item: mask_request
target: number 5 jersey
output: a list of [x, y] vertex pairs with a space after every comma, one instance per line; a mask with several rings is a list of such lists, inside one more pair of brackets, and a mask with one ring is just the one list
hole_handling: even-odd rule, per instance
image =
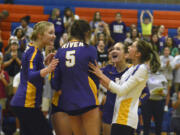
[[97, 52], [95, 47], [86, 44], [82, 42], [78, 42], [76, 41], [74, 42], [69, 42], [61, 47], [58, 51], [55, 57], [59, 59], [59, 63], [55, 70], [54, 74], [52, 74], [52, 80], [51, 82], [53, 89], [58, 90], [56, 91], [61, 90], [61, 95], [55, 97], [57, 102], [56, 106], [58, 105], [59, 107], [65, 111], [73, 111], [81, 109], [87, 107], [91, 106], [98, 105], [97, 93], [98, 79], [87, 70], [89, 70], [88, 63], [90, 62], [94, 63], [97, 58]]

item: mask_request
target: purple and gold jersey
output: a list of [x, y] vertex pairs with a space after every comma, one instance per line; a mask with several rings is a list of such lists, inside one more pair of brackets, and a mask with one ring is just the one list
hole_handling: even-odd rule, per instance
[[40, 107], [42, 96], [43, 85], [44, 81], [42, 77], [40, 75], [40, 71], [43, 67], [44, 68], [43, 60], [43, 56], [38, 48], [31, 45], [28, 45], [23, 55], [22, 60], [22, 67], [20, 75], [20, 83], [16, 93], [13, 98], [11, 102], [12, 107], [13, 106], [17, 106], [31, 108], [36, 108]]
[[56, 68], [51, 82], [53, 89], [62, 91], [61, 96], [56, 95], [53, 99], [53, 101], [56, 101], [56, 105], [61, 106], [59, 107], [65, 111], [72, 111], [84, 108], [90, 106], [98, 105], [97, 93], [98, 79], [87, 70], [89, 70], [88, 63], [97, 60], [97, 51], [95, 47], [86, 44], [82, 42], [78, 42], [77, 41], [73, 42], [69, 42], [61, 47], [58, 51], [55, 57], [59, 59], [60, 62]]

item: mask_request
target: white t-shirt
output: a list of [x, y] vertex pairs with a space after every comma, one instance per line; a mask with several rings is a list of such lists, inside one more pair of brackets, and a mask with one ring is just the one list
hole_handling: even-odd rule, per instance
[[18, 88], [20, 81], [20, 72], [16, 74], [13, 80], [13, 87]]
[[124, 73], [119, 81], [117, 79], [116, 83], [112, 81], [110, 81], [109, 88], [111, 91], [112, 92], [117, 94], [114, 111], [112, 124], [113, 123], [115, 123], [129, 126], [135, 129], [137, 128], [138, 122], [138, 112], [139, 98], [141, 94], [143, 89], [145, 88], [147, 80], [148, 80], [148, 69], [147, 65], [143, 64], [138, 65], [130, 67], [125, 73]]
[[[161, 66], [161, 70], [162, 74], [166, 77], [167, 80], [172, 80], [173, 78], [173, 73], [172, 75], [173, 69], [173, 63], [174, 57], [172, 56], [165, 57], [163, 54], [161, 57], [160, 55]], [[170, 61], [168, 66], [167, 67], [167, 63], [168, 59]]]
[[150, 99], [155, 100], [162, 100], [164, 97], [165, 96], [167, 95], [167, 80], [163, 74], [159, 72], [155, 73], [150, 73], [149, 76], [147, 83], [147, 85], [150, 91]]
[[[175, 72], [174, 81], [176, 83], [180, 83], [180, 68], [176, 69], [175, 68]], [[180, 55], [179, 55], [175, 56], [175, 57], [173, 61], [173, 65], [174, 67], [178, 64], [180, 64]]]

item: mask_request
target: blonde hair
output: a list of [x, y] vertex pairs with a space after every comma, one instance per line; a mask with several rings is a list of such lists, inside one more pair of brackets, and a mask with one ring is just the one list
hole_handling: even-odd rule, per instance
[[53, 23], [45, 21], [40, 21], [42, 22], [39, 22], [34, 25], [32, 34], [30, 38], [32, 41], [36, 41], [38, 37], [38, 34], [43, 35], [44, 33], [47, 29], [49, 27], [53, 25]]
[[61, 10], [57, 9], [59, 8], [54, 8], [52, 11], [51, 17], [53, 21], [54, 20], [56, 19], [56, 12]]

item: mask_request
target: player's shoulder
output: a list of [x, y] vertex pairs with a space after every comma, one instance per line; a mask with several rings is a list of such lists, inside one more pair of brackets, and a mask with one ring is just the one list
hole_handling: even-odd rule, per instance
[[27, 46], [25, 50], [23, 55], [25, 56], [23, 57], [29, 58], [33, 57], [36, 58], [34, 57], [40, 56], [41, 53], [39, 49], [31, 44], [27, 45]]

